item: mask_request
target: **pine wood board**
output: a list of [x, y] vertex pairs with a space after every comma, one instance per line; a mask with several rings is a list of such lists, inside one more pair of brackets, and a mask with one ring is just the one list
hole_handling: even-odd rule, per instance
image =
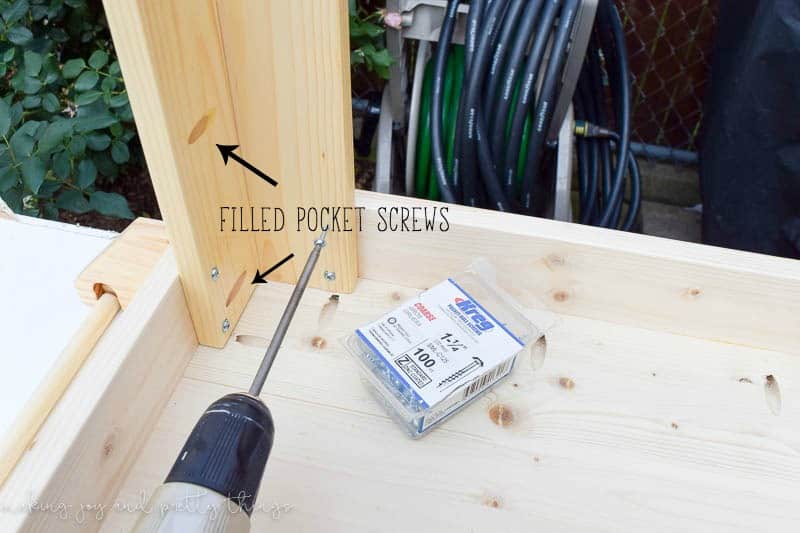
[[[276, 420], [276, 440], [259, 497], [261, 508], [254, 514], [253, 531], [509, 531], [532, 530], [609, 531], [728, 531], [791, 530], [800, 519], [800, 416], [797, 406], [800, 363], [797, 355], [693, 338], [529, 308], [526, 313], [546, 330], [547, 349], [543, 367], [534, 373], [533, 355], [523, 355], [512, 375], [483, 398], [421, 440], [410, 440], [370, 396], [338, 341], [355, 327], [415, 293], [417, 289], [362, 279], [352, 295], [343, 295], [333, 312], [326, 292], [307, 291], [265, 388], [264, 397]], [[133, 505], [159, 484], [200, 413], [221, 394], [246, 388], [292, 287], [274, 282], [256, 291], [228, 345], [222, 350], [198, 348], [117, 497], [120, 503]], [[102, 531], [125, 531], [134, 523], [135, 513], [111, 512]], [[514, 420], [501, 427], [491, 419], [493, 405], [510, 409]]]
[[157, 220], [142, 218], [137, 218], [96, 258], [82, 271], [75, 281], [75, 287], [82, 301], [91, 305], [105, 292], [110, 292], [116, 295], [123, 309], [127, 307], [140, 287], [146, 282], [155, 266], [164, 254], [169, 244], [163, 222]]
[[[352, 205], [354, 189], [347, 10], [345, 0], [318, 2], [310, 0], [259, 2], [255, 0], [228, 2], [213, 0], [107, 0], [103, 3], [119, 58], [153, 184], [175, 253], [198, 339], [205, 345], [223, 346], [232, 329], [223, 325], [236, 323], [250, 296], [253, 276], [284, 258], [290, 251], [307, 250], [317, 231], [270, 233], [220, 230], [222, 207], [255, 211], [257, 223], [261, 207], [285, 207], [290, 227], [296, 206]], [[337, 249], [321, 260], [320, 269], [337, 272], [333, 283], [315, 275], [312, 284], [345, 292], [351, 291], [357, 277], [356, 236], [350, 232], [330, 236]], [[241, 145], [237, 155], [252, 160], [279, 183], [278, 188], [270, 185], [232, 160], [226, 165], [216, 146], [220, 145]], [[288, 281], [299, 273], [291, 266], [278, 274]]]

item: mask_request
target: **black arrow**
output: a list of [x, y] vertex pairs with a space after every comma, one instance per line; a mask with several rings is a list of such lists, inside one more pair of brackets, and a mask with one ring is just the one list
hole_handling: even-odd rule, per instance
[[216, 144], [223, 158], [224, 163], [227, 165], [229, 158], [231, 158], [269, 183], [274, 186], [278, 186], [278, 182], [233, 152], [233, 150], [237, 149], [240, 145], [226, 145]]
[[268, 282], [264, 278], [271, 273], [293, 258], [295, 254], [291, 253], [286, 257], [264, 272], [262, 275], [257, 268], [256, 273], [251, 283], [252, 284], [265, 284]]

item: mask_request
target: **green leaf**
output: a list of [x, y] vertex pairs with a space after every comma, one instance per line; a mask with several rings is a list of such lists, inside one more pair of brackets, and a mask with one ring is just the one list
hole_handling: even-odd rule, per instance
[[108, 71], [111, 76], [118, 76], [122, 73], [121, 72], [120, 66], [118, 61], [115, 61], [111, 63], [111, 64]]
[[92, 209], [88, 200], [87, 200], [82, 192], [71, 190], [66, 190], [60, 194], [56, 201], [56, 207], [75, 213], [80, 214], [86, 213]]
[[11, 124], [11, 107], [2, 99], [0, 99], [0, 136], [5, 136], [8, 132], [10, 128]]
[[106, 128], [118, 122], [117, 118], [107, 112], [75, 119], [76, 121], [76, 131], [83, 132], [99, 130]]
[[71, 138], [68, 149], [74, 155], [81, 155], [85, 153], [87, 143], [86, 142], [86, 138], [80, 135], [76, 135]]
[[115, 89], [117, 84], [117, 80], [112, 77], [105, 77], [101, 83], [101, 89], [104, 93], [108, 92], [109, 93]]
[[69, 152], [63, 151], [56, 154], [53, 159], [53, 170], [56, 175], [60, 178], [64, 179], [68, 178], [71, 172], [70, 157]]
[[94, 71], [84, 71], [78, 78], [75, 83], [75, 89], [80, 92], [85, 91], [93, 88], [97, 83], [99, 79], [99, 74]]
[[30, 109], [39, 107], [41, 105], [42, 99], [39, 95], [29, 96], [25, 97], [22, 101], [23, 107], [26, 109]]
[[7, 63], [13, 60], [13, 59], [15, 55], [16, 48], [14, 47], [10, 47], [4, 52], [3, 57], [3, 62]]
[[37, 194], [43, 182], [47, 168], [46, 164], [38, 157], [31, 157], [23, 162], [21, 166], [22, 178], [25, 185], [33, 194]]
[[62, 70], [62, 73], [65, 79], [72, 79], [77, 77], [86, 67], [85, 61], [81, 58], [77, 59], [72, 59], [66, 62]]
[[23, 108], [21, 102], [18, 102], [11, 106], [10, 112], [11, 122], [12, 127], [17, 126], [21, 121], [23, 117]]
[[133, 122], [133, 117], [132, 110], [129, 104], [116, 109], [116, 113], [120, 121], [125, 122]]
[[46, 93], [42, 98], [42, 106], [46, 111], [50, 113], [54, 113], [58, 111], [60, 106], [60, 103], [57, 96], [52, 93]]
[[29, 157], [33, 149], [35, 142], [34, 138], [26, 133], [22, 129], [18, 129], [12, 136], [9, 144], [14, 156], [18, 161]]
[[378, 66], [389, 67], [392, 63], [392, 59], [389, 53], [388, 49], [384, 49], [378, 50], [373, 53], [369, 55], [369, 57], [374, 65]]
[[79, 164], [76, 179], [76, 185], [82, 190], [87, 188], [94, 184], [97, 174], [97, 169], [94, 163], [89, 159], [84, 159]]
[[65, 42], [69, 40], [69, 36], [65, 30], [61, 28], [51, 28], [49, 31], [49, 36], [52, 40], [56, 42], [61, 43]]
[[119, 141], [114, 141], [112, 145], [111, 152], [112, 157], [113, 161], [119, 164], [123, 164], [127, 162], [130, 158], [129, 150], [127, 145], [123, 142]]
[[56, 191], [62, 188], [62, 183], [58, 181], [54, 180], [45, 180], [38, 192], [37, 195], [38, 198], [51, 198]]
[[91, 194], [90, 202], [90, 206], [99, 213], [104, 215], [128, 219], [133, 219], [134, 215], [130, 210], [126, 199], [121, 195], [114, 193], [108, 193], [101, 191], [97, 191]]
[[33, 120], [28, 120], [18, 128], [18, 131], [21, 131], [35, 138], [36, 133], [42, 122], [37, 121]]
[[363, 51], [357, 49], [350, 52], [350, 61], [351, 65], [357, 65], [364, 64], [365, 62]]
[[6, 35], [9, 41], [16, 45], [23, 46], [27, 44], [32, 40], [33, 36], [32, 32], [28, 28], [21, 26], [14, 26], [13, 28], [9, 29]]
[[94, 102], [104, 95], [101, 91], [91, 90], [81, 94], [76, 98], [75, 103], [79, 105], [88, 105]]
[[49, 124], [43, 134], [41, 139], [39, 141], [39, 149], [40, 153], [45, 154], [49, 153], [63, 142], [66, 137], [72, 132], [73, 126], [73, 120], [58, 120]]
[[24, 86], [23, 90], [26, 95], [30, 95], [37, 94], [42, 88], [42, 82], [36, 78], [30, 77], [26, 77], [24, 80]]
[[102, 151], [108, 148], [111, 143], [111, 139], [108, 135], [104, 134], [92, 134], [86, 137], [87, 142], [87, 146], [94, 151]]
[[116, 95], [111, 98], [109, 103], [112, 108], [116, 108], [124, 106], [128, 103], [128, 97], [127, 93], [121, 93], [123, 94]]
[[22, 212], [23, 208], [22, 203], [22, 196], [23, 196], [21, 188], [15, 187], [11, 189], [0, 194], [2, 198], [6, 203], [14, 212], [18, 213]]
[[39, 54], [30, 50], [26, 50], [24, 54], [24, 58], [25, 72], [27, 76], [33, 77], [37, 77], [41, 71], [43, 60], [42, 56]]
[[11, 166], [0, 171], [0, 193], [4, 193], [19, 183], [19, 177], [17, 169]]
[[115, 138], [120, 137], [123, 133], [123, 129], [121, 124], [117, 123], [112, 125], [111, 125], [109, 129], [111, 133]]
[[354, 21], [350, 26], [350, 36], [355, 38], [362, 37], [376, 38], [384, 33], [384, 28], [376, 24], [370, 22]]
[[101, 50], [97, 50], [93, 52], [88, 61], [88, 64], [93, 68], [97, 70], [101, 69], [107, 64], [108, 60], [108, 55], [105, 51]]
[[28, 12], [29, 6], [28, 0], [16, 0], [3, 10], [2, 15], [6, 25], [10, 25], [19, 20]]
[[47, 202], [43, 207], [43, 212], [44, 218], [51, 220], [59, 220], [59, 212], [55, 205], [51, 202]]
[[99, 174], [109, 179], [110, 182], [114, 182], [119, 173], [119, 168], [117, 164], [113, 162], [108, 152], [105, 151], [101, 152], [97, 152], [93, 155], [92, 159], [98, 170]]
[[41, 5], [35, 5], [31, 7], [31, 16], [34, 21], [38, 21], [46, 17], [48, 12], [48, 7]]

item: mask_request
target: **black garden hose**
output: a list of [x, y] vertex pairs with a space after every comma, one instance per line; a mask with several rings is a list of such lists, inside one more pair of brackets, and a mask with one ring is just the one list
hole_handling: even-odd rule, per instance
[[[420, 108], [416, 193], [430, 197], [440, 194], [444, 201], [536, 215], [544, 214], [554, 188], [554, 148], [548, 140], [570, 50], [570, 42], [582, 0], [472, 0], [467, 20], [465, 48], [457, 50], [461, 61], [448, 61], [460, 1], [448, 0], [438, 46], [425, 75], [423, 104]], [[630, 77], [621, 20], [612, 0], [599, 0], [596, 22], [573, 99], [576, 119], [576, 151], [578, 158], [579, 219], [582, 223], [629, 230], [636, 228], [640, 206], [641, 188], [638, 165], [630, 149]], [[458, 83], [451, 79], [457, 72]], [[631, 191], [626, 203], [625, 191]]]

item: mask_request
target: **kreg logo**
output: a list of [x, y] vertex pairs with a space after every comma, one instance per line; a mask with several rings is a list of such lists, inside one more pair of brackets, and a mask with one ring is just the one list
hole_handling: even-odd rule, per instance
[[486, 331], [493, 328], [494, 326], [480, 311], [476, 304], [470, 300], [463, 299], [459, 297], [455, 297], [455, 303], [459, 310], [469, 317], [477, 328], [482, 331]]

